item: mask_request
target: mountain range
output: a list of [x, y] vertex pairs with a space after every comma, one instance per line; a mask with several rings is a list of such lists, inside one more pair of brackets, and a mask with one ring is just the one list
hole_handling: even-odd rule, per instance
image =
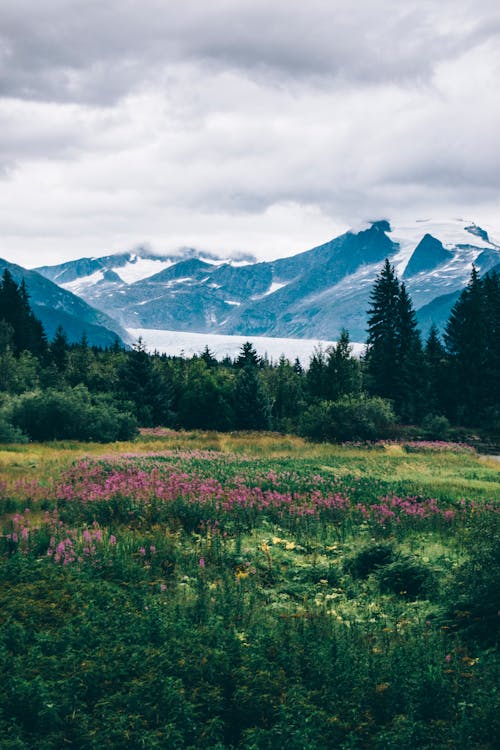
[[481, 273], [500, 267], [500, 245], [486, 230], [471, 222], [458, 219], [440, 222], [423, 220], [392, 227], [387, 220], [374, 221], [361, 231], [350, 231], [318, 247], [278, 260], [258, 262], [249, 256], [225, 259], [187, 248], [176, 254], [158, 255], [144, 248], [98, 258], [85, 258], [52, 266], [43, 266], [32, 271], [66, 292], [83, 300], [104, 317], [94, 321], [126, 339], [125, 329], [157, 329], [195, 332], [324, 339], [334, 340], [343, 326], [348, 329], [354, 342], [366, 339], [366, 315], [371, 287], [386, 257], [393, 263], [399, 276], [407, 284], [424, 334], [433, 321], [442, 329], [456, 299], [469, 278], [473, 262]]

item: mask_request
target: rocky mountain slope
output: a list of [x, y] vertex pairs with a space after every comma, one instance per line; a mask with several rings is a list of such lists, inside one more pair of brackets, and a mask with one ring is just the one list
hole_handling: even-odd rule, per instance
[[52, 338], [58, 326], [62, 325], [70, 342], [77, 342], [85, 333], [90, 344], [106, 347], [112, 345], [117, 337], [124, 342], [128, 340], [128, 333], [106, 314], [93, 308], [81, 298], [54, 283], [35, 271], [29, 270], [0, 258], [0, 277], [7, 268], [14, 279], [18, 284], [24, 277], [30, 298], [30, 304], [35, 315], [41, 320], [48, 338]]
[[322, 245], [290, 257], [267, 262], [252, 262], [249, 258], [223, 260], [188, 250], [176, 256], [161, 256], [139, 249], [131, 253], [73, 261], [57, 266], [38, 268], [38, 272], [112, 317], [123, 327], [287, 337], [335, 339], [342, 327], [349, 328], [352, 340], [363, 341], [366, 335], [366, 316], [370, 290], [385, 258], [389, 257], [400, 276], [406, 283], [425, 329], [433, 322], [442, 327], [458, 293], [467, 282], [473, 261], [483, 273], [500, 263], [500, 246], [485, 230], [472, 223], [459, 220], [442, 222], [420, 221], [392, 227], [387, 220], [372, 222], [365, 230], [348, 232]]

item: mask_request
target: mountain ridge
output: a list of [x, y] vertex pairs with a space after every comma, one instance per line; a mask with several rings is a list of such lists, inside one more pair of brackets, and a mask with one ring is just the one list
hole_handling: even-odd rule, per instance
[[[424, 321], [435, 299], [452, 295], [466, 284], [473, 261], [483, 273], [500, 262], [500, 246], [490, 239], [491, 233], [473, 223], [456, 220], [445, 222], [418, 221], [393, 228], [387, 219], [372, 222], [357, 232], [349, 231], [325, 243], [288, 257], [269, 261], [243, 262], [211, 256], [190, 248], [185, 255], [156, 255], [140, 248], [132, 252], [67, 262], [58, 266], [47, 266], [36, 269], [114, 319], [125, 328], [150, 328], [231, 334], [335, 339], [343, 326], [349, 329], [353, 340], [364, 341], [370, 290], [385, 258], [389, 258], [407, 285], [417, 311], [425, 307]], [[447, 305], [437, 305], [435, 323], [442, 328]]]

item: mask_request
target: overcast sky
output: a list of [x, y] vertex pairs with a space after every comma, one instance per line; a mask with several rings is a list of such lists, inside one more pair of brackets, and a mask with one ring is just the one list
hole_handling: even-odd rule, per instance
[[207, 0], [0, 0], [0, 256], [28, 267], [128, 249], [147, 243], [158, 253], [187, 245], [217, 252], [250, 252], [262, 259], [283, 256], [314, 246], [370, 219], [463, 217], [500, 226], [500, 4], [495, 0]]

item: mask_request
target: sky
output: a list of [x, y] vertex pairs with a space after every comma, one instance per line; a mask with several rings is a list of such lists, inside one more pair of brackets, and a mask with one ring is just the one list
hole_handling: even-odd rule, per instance
[[261, 260], [282, 257], [314, 246], [374, 219], [462, 217], [500, 227], [500, 4], [495, 0], [272, 0], [0, 0], [0, 257], [29, 267], [128, 250], [142, 244], [161, 254], [185, 245], [221, 254], [250, 253]]

